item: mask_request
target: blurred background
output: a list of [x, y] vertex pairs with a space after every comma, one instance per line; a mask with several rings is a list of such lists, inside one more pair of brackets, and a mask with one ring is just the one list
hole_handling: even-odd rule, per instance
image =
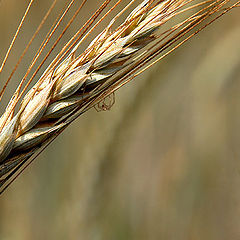
[[[166, 58], [115, 93], [116, 102], [109, 112], [97, 112], [93, 109], [83, 115], [63, 132], [23, 173], [0, 197], [0, 240], [60, 239], [109, 240], [228, 240], [240, 240], [240, 132], [239, 128], [240, 118], [240, 43], [239, 9], [235, 9], [217, 21]], [[25, 0], [1, 0], [0, 5], [0, 56], [2, 60], [27, 4]], [[4, 70], [0, 76], [0, 85], [4, 82], [40, 21], [52, 2], [45, 0], [35, 2]], [[34, 52], [39, 45], [41, 39], [47, 31], [46, 26], [37, 38], [13, 79], [1, 104], [1, 112], [19, 80], [29, 64]], [[65, 36], [56, 51], [60, 49], [62, 45], [97, 8], [102, 1], [90, 0]], [[49, 21], [58, 15], [56, 10], [55, 15], [51, 16]], [[57, 9], [65, 4], [62, 0]]]

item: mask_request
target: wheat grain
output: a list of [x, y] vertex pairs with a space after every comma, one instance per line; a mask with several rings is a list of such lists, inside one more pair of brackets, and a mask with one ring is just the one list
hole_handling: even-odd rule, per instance
[[[113, 31], [112, 27], [118, 15], [101, 34], [97, 36], [83, 53], [76, 57], [76, 53], [79, 43], [75, 44], [75, 46], [62, 62], [59, 64], [59, 57], [57, 57], [31, 90], [26, 94], [21, 103], [17, 113], [14, 117], [15, 106], [19, 99], [19, 90], [18, 88], [0, 120], [0, 127], [1, 131], [0, 140], [0, 180], [3, 184], [16, 169], [46, 144], [80, 114], [84, 112], [113, 92], [120, 86], [133, 77], [138, 68], [136, 64], [143, 66], [151, 59], [151, 55], [161, 52], [168, 47], [171, 47], [175, 40], [182, 37], [195, 26], [213, 14], [219, 12], [222, 7], [231, 0], [222, 0], [202, 2], [201, 5], [208, 4], [207, 5], [181, 23], [176, 24], [170, 27], [157, 36], [157, 30], [174, 17], [186, 10], [181, 9], [193, 1], [182, 0], [170, 0], [160, 1], [154, 4], [154, 1], [144, 0], [128, 17], [117, 29]], [[172, 38], [167, 38], [176, 32], [178, 31]], [[197, 4], [188, 9], [200, 6]], [[147, 49], [148, 45], [152, 46]], [[156, 44], [155, 40], [159, 40]]]

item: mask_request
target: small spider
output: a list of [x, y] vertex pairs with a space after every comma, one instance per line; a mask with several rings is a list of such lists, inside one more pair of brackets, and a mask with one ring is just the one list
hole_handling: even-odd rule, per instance
[[111, 109], [115, 102], [115, 96], [114, 91], [113, 93], [105, 98], [97, 104], [94, 107], [97, 112], [103, 111], [107, 111]]

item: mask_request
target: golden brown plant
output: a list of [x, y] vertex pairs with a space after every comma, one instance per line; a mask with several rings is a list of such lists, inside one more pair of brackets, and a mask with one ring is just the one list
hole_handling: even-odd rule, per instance
[[[138, 7], [134, 9], [122, 24], [115, 26], [117, 20], [135, 1], [130, 1], [122, 11], [114, 17], [107, 27], [94, 39], [85, 51], [78, 55], [77, 51], [82, 42], [87, 38], [101, 21], [109, 15], [123, 0], [117, 1], [100, 19], [100, 14], [107, 8], [112, 1], [107, 0], [100, 6], [98, 10], [61, 50], [32, 88], [26, 93], [27, 89], [42, 66], [78, 13], [86, 5], [87, 0], [83, 1], [59, 37], [31, 77], [27, 80], [33, 67], [67, 12], [71, 9], [74, 0], [71, 0], [50, 30], [36, 54], [25, 75], [20, 82], [0, 120], [0, 181], [1, 193], [9, 185], [42, 150], [76, 118], [94, 106], [102, 110], [109, 110], [114, 100], [112, 94], [119, 88], [173, 51], [214, 21], [232, 9], [239, 6], [240, 1], [223, 0], [196, 2], [192, 0], [167, 0], [163, 1], [145, 0]], [[55, 5], [55, 0], [27, 46], [1, 92], [0, 97], [1, 99], [15, 71], [29, 47]], [[28, 7], [4, 59], [0, 71], [2, 71], [15, 40], [33, 1], [30, 1]], [[110, 96], [113, 98], [109, 103], [104, 100]]]

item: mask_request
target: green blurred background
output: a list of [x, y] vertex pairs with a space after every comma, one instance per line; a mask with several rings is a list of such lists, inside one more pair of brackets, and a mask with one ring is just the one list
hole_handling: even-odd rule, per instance
[[[0, 240], [60, 239], [107, 240], [233, 240], [240, 239], [240, 134], [239, 126], [240, 120], [240, 43], [240, 11], [236, 9], [216, 22], [158, 64], [117, 92], [115, 104], [110, 111], [97, 113], [94, 109], [85, 113], [57, 138], [9, 188], [0, 198]], [[3, 0], [0, 4], [0, 51], [2, 60], [28, 1], [22, 0]], [[51, 4], [48, 0], [34, 3], [33, 8], [4, 71], [1, 75], [1, 84], [5, 81], [13, 66], [43, 15]], [[59, 48], [93, 12], [100, 3], [93, 0], [88, 2], [85, 9], [60, 43]], [[1, 106], [1, 112], [19, 78], [26, 69], [34, 50], [30, 50], [14, 79]], [[31, 49], [36, 49], [46, 29], [44, 28]]]

